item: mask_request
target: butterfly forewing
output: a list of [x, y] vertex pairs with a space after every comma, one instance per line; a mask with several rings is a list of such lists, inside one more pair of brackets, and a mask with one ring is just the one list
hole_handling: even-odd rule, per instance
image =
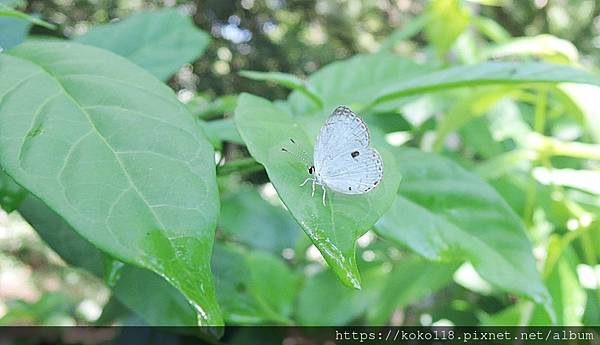
[[333, 112], [321, 129], [315, 145], [314, 156], [315, 167], [317, 171], [321, 171], [323, 166], [329, 161], [335, 157], [345, 152], [351, 152], [358, 149], [368, 147], [369, 143], [369, 135], [368, 130], [364, 122], [348, 108], [344, 106], [339, 106]]
[[383, 166], [381, 158], [376, 150], [368, 148], [369, 142], [369, 133], [366, 125], [358, 116], [345, 106], [337, 107], [321, 129], [315, 146], [314, 159], [315, 170], [320, 174], [323, 183], [333, 190], [348, 194], [358, 194], [367, 192], [377, 185], [382, 178]]

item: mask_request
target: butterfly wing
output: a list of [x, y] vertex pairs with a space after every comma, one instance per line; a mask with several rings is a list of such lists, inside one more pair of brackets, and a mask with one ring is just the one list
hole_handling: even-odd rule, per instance
[[369, 134], [366, 124], [353, 112], [345, 106], [337, 107], [321, 129], [315, 147], [314, 158], [315, 170], [319, 173], [324, 184], [333, 190], [347, 194], [359, 194], [368, 192], [380, 182], [383, 172], [383, 165], [380, 155], [376, 150], [368, 148], [369, 142]]
[[359, 149], [368, 147], [369, 143], [369, 134], [365, 123], [354, 113], [348, 108], [344, 106], [339, 106], [333, 112], [321, 129], [316, 141], [314, 153], [314, 164], [317, 171], [321, 171], [324, 166], [335, 157], [340, 155], [345, 152], [352, 152]]
[[332, 190], [346, 194], [360, 194], [368, 192], [379, 184], [383, 176], [383, 163], [380, 155], [374, 148], [366, 148], [342, 154], [329, 161], [321, 174], [323, 183]]

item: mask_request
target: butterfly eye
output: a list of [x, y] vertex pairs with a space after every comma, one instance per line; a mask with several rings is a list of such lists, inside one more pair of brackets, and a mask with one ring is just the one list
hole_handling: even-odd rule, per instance
[[310, 174], [312, 175], [313, 174], [315, 169], [314, 166], [312, 166], [308, 168], [309, 175]]

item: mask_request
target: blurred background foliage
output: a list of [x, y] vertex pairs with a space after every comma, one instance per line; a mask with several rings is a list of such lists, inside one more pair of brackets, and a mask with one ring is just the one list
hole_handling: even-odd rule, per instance
[[[143, 9], [155, 9], [165, 7], [177, 7], [193, 16], [194, 22], [203, 30], [210, 33], [214, 41], [209, 47], [204, 57], [189, 67], [193, 73], [183, 73], [171, 84], [177, 89], [188, 88], [216, 95], [250, 92], [273, 99], [285, 96], [284, 89], [239, 77], [238, 72], [245, 69], [286, 72], [300, 76], [307, 76], [326, 64], [360, 53], [377, 52], [393, 32], [402, 31], [412, 19], [423, 14], [427, 7], [427, 1], [401, 0], [378, 0], [374, 1], [348, 0], [263, 0], [225, 1], [215, 0], [193, 1], [172, 0], [158, 1], [137, 0], [131, 1], [107, 0], [84, 1], [74, 0], [29, 0], [25, 7], [27, 13], [36, 13], [59, 27], [55, 32], [42, 27], [34, 27], [32, 34], [71, 37], [85, 33], [92, 26], [127, 16]], [[464, 2], [460, 9], [445, 8], [443, 2], [429, 10], [439, 15], [437, 29], [433, 27], [424, 32], [415, 31], [416, 35], [409, 41], [401, 40], [395, 48], [400, 53], [412, 55], [429, 54], [427, 49], [429, 41], [442, 50], [446, 49], [441, 42], [454, 42], [448, 35], [460, 35], [470, 22], [468, 17], [473, 14], [482, 17], [473, 21], [470, 28], [479, 43], [487, 38], [481, 32], [498, 39], [507, 34], [516, 37], [533, 36], [549, 34], [573, 43], [574, 49], [566, 42], [557, 43], [565, 50], [581, 53], [581, 62], [589, 67], [600, 63], [600, 4], [593, 0], [518, 1], [514, 0], [476, 0]], [[552, 51], [554, 43], [550, 37], [543, 45]], [[456, 61], [459, 57], [450, 55], [449, 62]]]
[[[50, 22], [56, 28], [25, 24], [20, 30], [31, 37], [76, 38], [94, 26], [121, 19], [145, 9], [173, 7], [192, 17], [195, 24], [210, 35], [212, 41], [201, 58], [183, 66], [168, 82], [195, 115], [204, 119], [225, 119], [206, 123], [219, 136], [211, 138], [225, 160], [231, 161], [247, 155], [234, 128], [228, 122], [236, 103], [236, 93], [249, 92], [273, 100], [286, 98], [289, 90], [275, 83], [253, 80], [239, 75], [242, 70], [279, 71], [305, 78], [327, 64], [359, 54], [389, 50], [436, 68], [493, 60], [546, 61], [595, 70], [600, 60], [600, 2], [592, 0], [474, 0], [470, 1], [356, 0], [243, 0], [239, 1], [123, 0], [5, 0], [1, 1]], [[504, 197], [526, 225], [543, 278], [552, 296], [560, 299], [556, 323], [600, 325], [600, 227], [596, 218], [600, 209], [600, 185], [597, 144], [600, 139], [599, 120], [597, 109], [590, 109], [598, 94], [597, 88], [578, 85], [563, 85], [556, 87], [535, 86], [506, 90], [483, 87], [474, 93], [458, 90], [427, 95], [402, 105], [403, 119], [380, 117], [374, 126], [388, 134], [388, 142], [415, 146], [443, 154], [484, 178]], [[251, 161], [237, 167], [221, 166], [219, 181], [223, 199], [213, 266], [220, 303], [228, 323], [253, 324], [423, 324], [549, 324], [549, 316], [531, 302], [494, 289], [468, 265], [428, 262], [405, 250], [397, 249], [369, 232], [359, 240], [358, 257], [366, 286], [359, 292], [344, 288], [324, 266], [323, 259], [281, 206], [264, 172]], [[0, 324], [87, 324], [164, 322], [165, 315], [154, 316], [137, 302], [130, 305], [111, 297], [112, 282], [64, 263], [17, 214], [0, 213]], [[531, 152], [522, 148], [557, 150], [567, 154], [528, 159]], [[14, 18], [0, 18], [0, 35], [9, 26], [15, 35]], [[0, 189], [18, 203], [23, 197], [6, 191], [15, 187], [0, 180]], [[555, 139], [531, 142], [530, 131]], [[261, 286], [274, 274], [277, 288]], [[568, 144], [575, 140], [591, 146], [583, 149]], [[112, 290], [126, 296], [132, 292], [118, 287]], [[11, 44], [6, 35], [1, 46], [8, 48]], [[311, 277], [301, 284], [299, 276]], [[259, 188], [247, 188], [248, 181]], [[438, 137], [429, 135], [437, 128]], [[272, 289], [279, 293], [264, 294]]]

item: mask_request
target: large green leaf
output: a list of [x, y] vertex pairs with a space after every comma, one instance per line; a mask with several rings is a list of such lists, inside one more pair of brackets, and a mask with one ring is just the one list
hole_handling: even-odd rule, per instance
[[[580, 326], [584, 317], [583, 311], [586, 306], [594, 306], [594, 300], [586, 300], [586, 292], [579, 283], [576, 268], [576, 261], [574, 253], [567, 243], [562, 243], [558, 236], [553, 236], [549, 240], [545, 271], [545, 283], [552, 297], [552, 307], [556, 315], [556, 325], [563, 326]], [[480, 315], [483, 325], [492, 325], [497, 326], [501, 325], [546, 326], [554, 323], [540, 305], [532, 306], [531, 302], [522, 301], [499, 312], [491, 315], [484, 314]]]
[[420, 73], [415, 77], [406, 77], [396, 78], [395, 83], [379, 91], [370, 107], [402, 97], [460, 87], [496, 84], [522, 84], [571, 82], [576, 83], [600, 85], [600, 76], [594, 75], [580, 69], [554, 64], [535, 62], [488, 62], [479, 64], [459, 66], [427, 73]]
[[369, 324], [385, 324], [395, 309], [404, 307], [419, 300], [424, 297], [432, 294], [452, 281], [453, 275], [458, 265], [451, 263], [443, 263], [431, 262], [419, 257], [414, 256], [395, 264], [392, 272], [388, 275], [380, 296], [377, 300], [369, 309], [367, 314], [369, 319]]
[[579, 59], [579, 54], [576, 47], [569, 41], [550, 35], [545, 34], [531, 37], [522, 37], [514, 38], [502, 43], [484, 50], [482, 54], [485, 59], [495, 59], [519, 56], [534, 57], [539, 57], [552, 62], [568, 64], [576, 64]]
[[338, 326], [347, 324], [363, 315], [377, 300], [388, 274], [381, 264], [364, 270], [365, 281], [364, 288], [360, 291], [350, 289], [340, 284], [336, 284], [335, 277], [330, 271], [323, 271], [307, 279], [298, 296], [299, 300], [297, 314], [298, 323], [304, 326]]
[[122, 21], [103, 25], [95, 27], [85, 34], [76, 38], [76, 41], [109, 50], [127, 58], [147, 70], [161, 80], [166, 80], [171, 76], [183, 65], [194, 61], [202, 55], [210, 41], [209, 35], [197, 28], [189, 17], [183, 15], [173, 9], [166, 9], [158, 11], [145, 11], [139, 12]]
[[430, 66], [420, 65], [408, 59], [386, 52], [382, 52], [378, 54], [364, 55], [357, 55], [349, 59], [330, 64], [311, 75], [305, 82], [313, 87], [313, 92], [323, 100], [323, 108], [317, 107], [314, 102], [303, 93], [295, 90], [290, 96], [288, 100], [294, 114], [300, 115], [322, 110], [326, 113], [331, 111], [336, 106], [344, 104], [357, 109], [373, 102], [380, 93], [382, 89], [386, 89], [396, 84], [401, 80], [414, 78], [432, 70]]
[[[126, 264], [119, 272], [118, 277], [111, 287], [113, 295], [122, 303], [142, 318], [147, 324], [152, 325], [192, 326], [196, 324], [195, 311], [182, 295], [164, 279], [149, 271]], [[58, 215], [46, 206], [41, 200], [29, 194], [18, 208], [19, 213], [31, 224], [42, 239], [64, 260], [70, 265], [82, 268], [101, 278], [107, 277], [107, 263], [110, 259], [103, 253], [79, 235]]]
[[9, 49], [19, 44], [24, 41], [27, 36], [32, 25], [32, 23], [28, 21], [15, 18], [10, 18], [0, 17], [0, 49], [5, 50]]
[[[322, 254], [333, 270], [346, 285], [360, 288], [360, 280], [355, 258], [355, 241], [371, 227], [391, 205], [397, 191], [399, 180], [393, 157], [382, 147], [377, 147], [383, 158], [384, 164], [384, 178], [380, 185], [368, 193], [360, 195], [346, 195], [330, 191], [326, 208], [321, 201], [321, 190], [312, 198], [310, 186], [300, 187], [301, 183], [309, 176], [307, 170], [313, 150], [313, 139], [306, 131], [304, 127], [283, 110], [264, 99], [247, 94], [242, 94], [238, 102], [235, 119], [239, 131], [253, 157], [266, 168], [269, 177], [280, 197], [291, 213]], [[291, 152], [283, 152], [282, 147], [286, 148]], [[304, 155], [309, 160], [303, 161]]]
[[539, 303], [549, 305], [550, 298], [537, 272], [531, 246], [521, 221], [494, 189], [480, 179], [449, 160], [412, 149], [400, 149], [395, 153], [403, 178], [398, 197], [390, 210], [376, 225], [377, 232], [382, 236], [402, 246], [408, 247], [427, 258], [434, 260], [469, 260], [482, 277], [499, 288], [528, 297]]
[[283, 86], [301, 93], [311, 99], [318, 107], [322, 107], [323, 103], [319, 95], [310, 84], [294, 75], [280, 72], [270, 72], [248, 71], [244, 70], [239, 73], [240, 75], [249, 79], [261, 81], [269, 81]]
[[150, 269], [164, 277], [180, 290], [196, 309], [202, 324], [221, 324], [221, 319], [215, 296], [210, 269], [210, 257], [219, 204], [215, 178], [214, 153], [209, 143], [197, 129], [193, 119], [171, 90], [146, 72], [120, 57], [97, 48], [72, 43], [38, 42], [24, 44], [0, 56], [0, 162], [9, 175], [58, 213], [79, 233], [104, 251], [123, 261]]
[[285, 248], [293, 248], [298, 237], [300, 228], [290, 215], [283, 208], [272, 205], [262, 198], [256, 190], [249, 188], [241, 188], [223, 197], [219, 225], [220, 230], [227, 238], [255, 249], [267, 251], [279, 255]]
[[265, 252], [255, 251], [246, 251], [234, 245], [225, 245], [217, 244], [215, 248], [215, 253], [213, 257], [213, 264], [219, 299], [227, 322], [246, 324], [291, 324], [289, 318], [298, 283], [296, 276], [291, 272], [282, 259]]

